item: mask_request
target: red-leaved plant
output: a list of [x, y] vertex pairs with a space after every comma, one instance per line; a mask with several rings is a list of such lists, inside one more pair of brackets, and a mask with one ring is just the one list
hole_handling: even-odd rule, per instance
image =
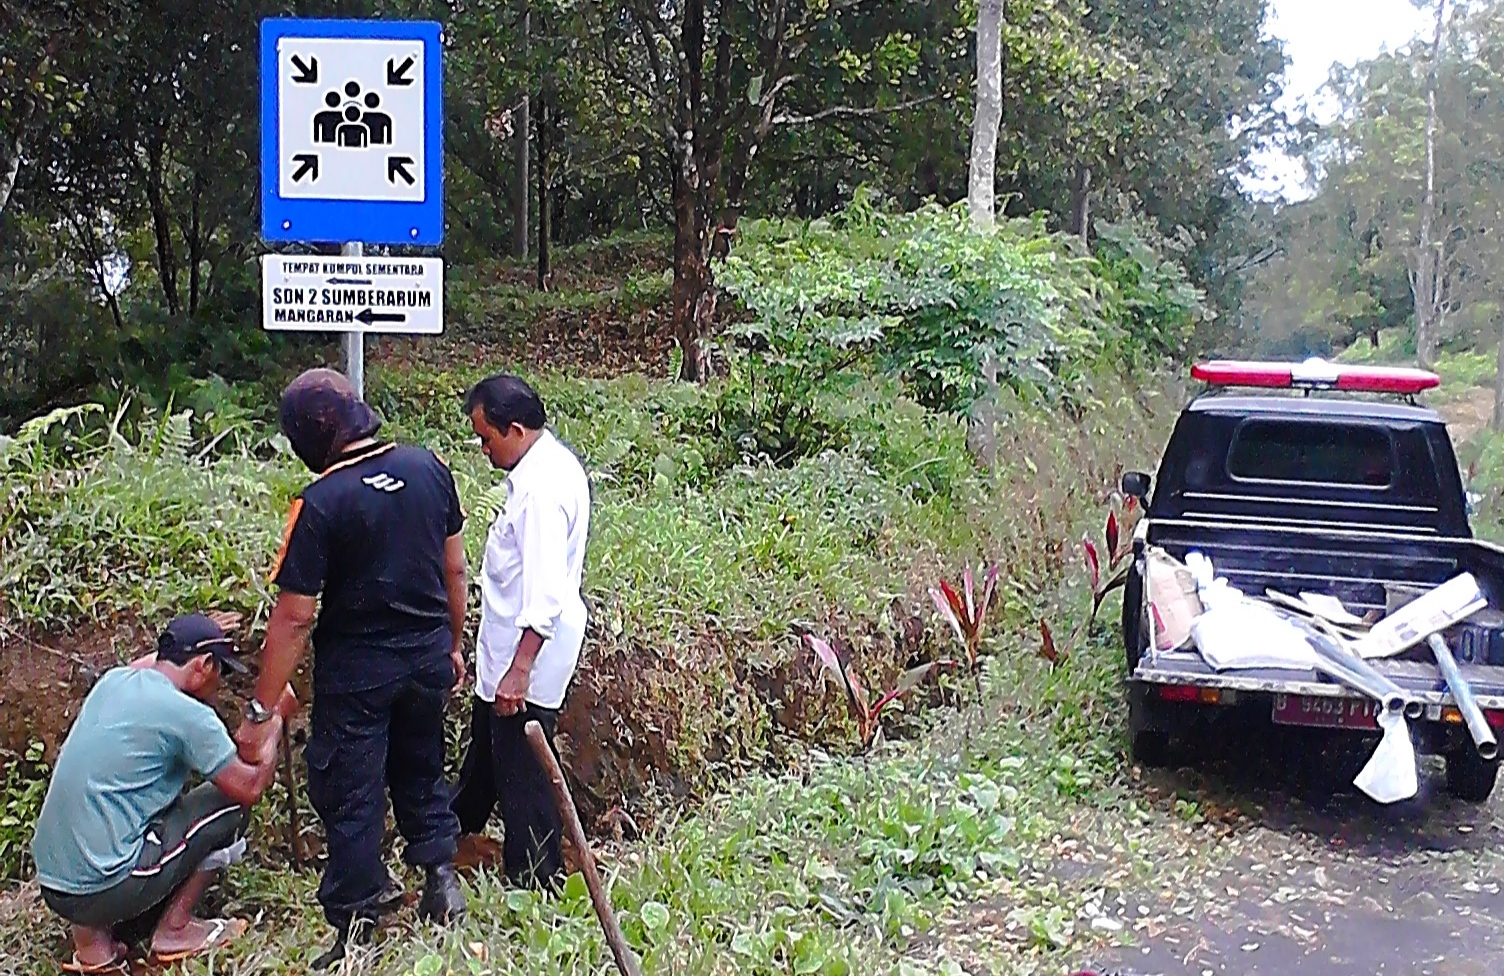
[[[1111, 508], [1108, 512], [1104, 529], [1105, 548], [1100, 550], [1090, 539], [1084, 536], [1081, 541], [1083, 556], [1089, 575], [1093, 596], [1092, 610], [1087, 624], [1094, 622], [1102, 603], [1107, 595], [1125, 584], [1131, 566], [1132, 530], [1139, 513], [1137, 498], [1130, 496], [1121, 502], [1122, 515]], [[1105, 551], [1106, 557], [1105, 567], [1102, 555]], [[1104, 571], [1108, 578], [1104, 581]]]
[[1089, 617], [1071, 634], [1065, 650], [1056, 644], [1051, 626], [1044, 620], [1039, 621], [1041, 640], [1039, 654], [1053, 665], [1058, 663], [1075, 643], [1077, 637], [1096, 620], [1103, 602], [1108, 595], [1125, 584], [1131, 567], [1132, 531], [1141, 513], [1137, 499], [1131, 496], [1119, 502], [1114, 495], [1114, 504], [1106, 516], [1102, 548], [1087, 536], [1082, 537], [1080, 544], [1092, 591], [1092, 605]]
[[942, 660], [926, 663], [907, 670], [893, 687], [870, 705], [867, 693], [856, 673], [848, 652], [844, 648], [838, 649], [829, 642], [812, 634], [805, 634], [803, 640], [811, 649], [824, 669], [836, 675], [844, 691], [849, 708], [857, 724], [863, 747], [872, 744], [878, 732], [880, 716], [886, 707], [924, 682], [932, 673], [953, 666], [955, 662]]
[[965, 653], [968, 666], [975, 671], [988, 613], [995, 594], [1001, 567], [995, 565], [986, 571], [979, 600], [976, 591], [972, 570], [969, 564], [963, 572], [961, 596], [947, 581], [941, 580], [938, 588], [930, 588], [928, 592], [941, 616], [949, 625]]

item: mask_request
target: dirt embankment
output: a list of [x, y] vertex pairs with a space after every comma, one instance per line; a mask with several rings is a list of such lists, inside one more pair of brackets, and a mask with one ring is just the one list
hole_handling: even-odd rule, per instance
[[64, 635], [23, 635], [0, 631], [0, 766], [4, 766], [9, 754], [22, 754], [33, 742], [42, 742], [48, 760], [54, 757], [77, 713], [80, 704], [100, 674], [151, 649], [152, 640], [148, 630], [135, 621], [123, 621], [108, 627], [93, 626]]

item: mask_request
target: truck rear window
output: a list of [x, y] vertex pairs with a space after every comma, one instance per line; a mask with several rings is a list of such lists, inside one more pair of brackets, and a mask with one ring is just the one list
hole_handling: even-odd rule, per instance
[[1333, 484], [1378, 488], [1386, 488], [1393, 483], [1394, 449], [1389, 433], [1376, 427], [1301, 421], [1269, 420], [1248, 420], [1239, 427], [1229, 452], [1228, 469], [1233, 478], [1243, 480]]

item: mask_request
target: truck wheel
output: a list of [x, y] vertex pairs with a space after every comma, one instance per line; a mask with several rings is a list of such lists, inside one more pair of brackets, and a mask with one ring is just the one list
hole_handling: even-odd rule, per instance
[[1487, 801], [1494, 789], [1499, 769], [1499, 759], [1486, 760], [1479, 756], [1475, 750], [1469, 746], [1448, 754], [1445, 759], [1447, 792], [1452, 796], [1469, 803], [1481, 803]]
[[1126, 653], [1127, 667], [1130, 675], [1136, 669], [1144, 649], [1144, 637], [1142, 624], [1143, 606], [1143, 581], [1136, 567], [1129, 569], [1125, 582], [1122, 597], [1121, 630]]
[[1170, 764], [1170, 737], [1162, 717], [1156, 717], [1152, 713], [1147, 693], [1142, 687], [1129, 686], [1129, 757], [1131, 762], [1150, 769], [1166, 768]]
[[1145, 729], [1133, 734], [1130, 743], [1130, 758], [1133, 763], [1149, 769], [1162, 769], [1170, 766], [1168, 735], [1162, 731]]

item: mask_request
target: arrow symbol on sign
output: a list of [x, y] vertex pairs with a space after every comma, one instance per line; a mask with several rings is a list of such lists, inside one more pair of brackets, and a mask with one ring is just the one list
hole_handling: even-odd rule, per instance
[[294, 162], [299, 164], [298, 168], [293, 172], [292, 178], [293, 182], [300, 182], [305, 175], [311, 173], [311, 181], [317, 181], [319, 174], [319, 158], [317, 154], [295, 154], [292, 158]]
[[308, 63], [304, 63], [298, 55], [294, 54], [291, 58], [291, 62], [298, 73], [294, 74], [292, 78], [294, 83], [303, 84], [316, 84], [318, 80], [318, 62], [316, 57], [310, 57]]
[[368, 308], [355, 315], [356, 320], [368, 326], [377, 323], [400, 323], [406, 320], [405, 314], [397, 313], [378, 313]]
[[388, 180], [395, 185], [398, 174], [402, 177], [409, 186], [414, 185], [415, 179], [412, 174], [408, 171], [407, 167], [413, 165], [414, 161], [411, 157], [403, 156], [388, 157]]
[[327, 280], [326, 284], [337, 285], [371, 285], [373, 280], [367, 279], [354, 279], [333, 277]]
[[413, 56], [409, 56], [399, 65], [395, 65], [395, 59], [389, 59], [387, 65], [387, 85], [393, 87], [403, 87], [412, 85], [415, 79], [406, 75], [407, 71], [413, 67], [415, 62]]

